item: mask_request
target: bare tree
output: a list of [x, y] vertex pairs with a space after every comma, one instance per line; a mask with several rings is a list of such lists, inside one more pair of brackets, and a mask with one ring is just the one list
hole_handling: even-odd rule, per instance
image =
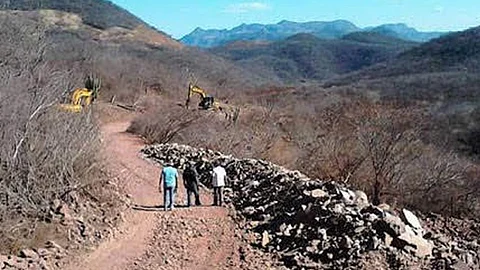
[[[35, 230], [36, 221], [45, 219], [49, 214], [49, 207], [54, 199], [70, 200], [72, 191], [84, 191], [99, 179], [98, 169], [101, 165], [98, 156], [98, 148], [100, 144], [98, 128], [91, 112], [87, 111], [82, 114], [72, 114], [60, 111], [55, 105], [59, 103], [61, 96], [72, 87], [70, 82], [76, 80], [71, 72], [59, 70], [44, 57], [49, 47], [47, 35], [40, 25], [33, 21], [7, 14], [0, 14], [0, 77], [2, 81], [0, 88], [0, 238], [6, 241], [13, 236], [19, 239], [32, 236], [31, 230]], [[18, 230], [23, 226], [29, 226], [28, 235], [19, 235], [25, 230]], [[0, 249], [8, 248], [10, 243], [2, 243]]]

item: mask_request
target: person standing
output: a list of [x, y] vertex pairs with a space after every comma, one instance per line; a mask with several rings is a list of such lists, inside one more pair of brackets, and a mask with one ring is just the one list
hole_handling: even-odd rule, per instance
[[177, 169], [173, 167], [173, 164], [167, 163], [162, 170], [159, 185], [159, 192], [162, 193], [162, 183], [163, 181], [164, 201], [164, 210], [167, 211], [167, 206], [172, 211], [174, 207], [175, 193], [177, 192], [178, 180], [178, 173]]
[[216, 206], [222, 206], [223, 202], [223, 189], [225, 185], [226, 176], [226, 172], [224, 168], [219, 164], [213, 168], [213, 179], [212, 183], [214, 192], [214, 201], [213, 205]]
[[191, 195], [193, 194], [195, 197], [195, 203], [196, 207], [201, 205], [199, 194], [199, 179], [198, 173], [195, 167], [195, 163], [191, 162], [190, 162], [186, 164], [186, 167], [182, 175], [183, 180], [187, 193], [187, 207], [191, 207]]

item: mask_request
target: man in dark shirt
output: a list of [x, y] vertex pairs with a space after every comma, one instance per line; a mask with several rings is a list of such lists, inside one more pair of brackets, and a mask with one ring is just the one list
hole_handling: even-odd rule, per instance
[[182, 176], [187, 193], [187, 207], [191, 207], [191, 195], [194, 194], [195, 198], [195, 205], [199, 206], [201, 204], [199, 196], [199, 177], [195, 167], [195, 164], [192, 162], [187, 163], [187, 164]]

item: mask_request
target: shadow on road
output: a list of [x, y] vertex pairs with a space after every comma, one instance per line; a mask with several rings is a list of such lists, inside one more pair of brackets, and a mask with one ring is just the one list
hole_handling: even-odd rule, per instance
[[[145, 205], [135, 205], [131, 207], [133, 210], [142, 211], [153, 212], [160, 211], [164, 211], [164, 206], [162, 205], [151, 206]], [[175, 208], [189, 208], [185, 205], [175, 205]]]

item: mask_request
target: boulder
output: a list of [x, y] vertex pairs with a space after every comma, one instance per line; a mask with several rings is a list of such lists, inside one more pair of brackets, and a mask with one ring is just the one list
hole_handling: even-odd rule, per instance
[[370, 205], [368, 199], [368, 197], [365, 192], [358, 190], [356, 191], [355, 192], [355, 202], [354, 202], [358, 207], [359, 209], [363, 209]]
[[427, 240], [419, 236], [410, 233], [410, 232], [406, 232], [401, 235], [397, 239], [401, 241], [393, 241], [396, 243], [396, 247], [404, 249], [408, 251], [412, 251], [416, 256], [421, 258], [432, 255], [433, 248], [433, 244]]
[[30, 261], [38, 261], [40, 257], [38, 253], [31, 249], [23, 249], [22, 251], [21, 249], [20, 255], [21, 257], [26, 259]]
[[406, 232], [405, 225], [399, 217], [388, 214], [387, 215], [384, 219], [380, 219], [375, 223], [377, 224], [376, 228], [381, 232], [387, 233], [388, 234], [393, 237], [397, 237], [401, 235]]
[[418, 218], [410, 211], [406, 209], [404, 209], [403, 208], [401, 217], [403, 218], [405, 222], [411, 226], [416, 229], [422, 230], [422, 227]]
[[266, 231], [265, 230], [262, 234], [262, 241], [261, 243], [262, 247], [266, 247], [270, 242], [270, 236], [268, 232]]
[[321, 189], [316, 189], [311, 191], [311, 196], [315, 198], [319, 198], [328, 197], [328, 193]]
[[350, 190], [340, 190], [340, 193], [342, 197], [343, 202], [346, 204], [353, 204], [356, 199], [356, 196], [354, 192]]

